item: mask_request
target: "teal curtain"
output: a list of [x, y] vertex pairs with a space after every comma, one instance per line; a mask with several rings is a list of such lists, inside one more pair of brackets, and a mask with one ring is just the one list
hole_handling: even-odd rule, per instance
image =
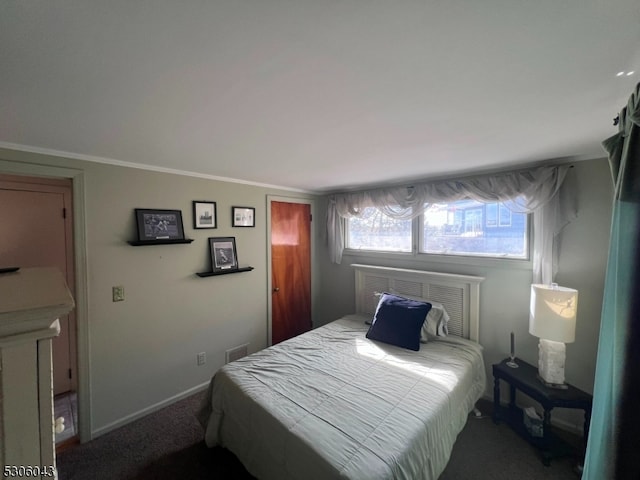
[[608, 153], [614, 185], [614, 199], [611, 231], [594, 387], [594, 402], [583, 475], [583, 479], [594, 480], [617, 479], [640, 479], [640, 241], [640, 84], [637, 85], [627, 105], [620, 113], [618, 119], [619, 132], [602, 143]]

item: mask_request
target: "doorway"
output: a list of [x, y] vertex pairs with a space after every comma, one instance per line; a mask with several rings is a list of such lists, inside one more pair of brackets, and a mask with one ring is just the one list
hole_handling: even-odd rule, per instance
[[270, 221], [271, 291], [271, 316], [269, 341], [271, 346], [312, 329], [311, 296], [311, 203], [269, 199]]
[[[0, 223], [3, 227], [3, 233], [0, 237], [0, 265], [24, 268], [35, 267], [55, 267], [63, 273], [69, 287], [75, 298], [75, 287], [73, 233], [72, 184], [71, 179], [57, 179], [8, 175], [0, 175]], [[73, 309], [70, 314], [59, 318], [61, 330], [59, 336], [53, 338], [52, 344], [53, 354], [53, 374], [54, 396], [77, 391], [77, 356], [76, 315]]]

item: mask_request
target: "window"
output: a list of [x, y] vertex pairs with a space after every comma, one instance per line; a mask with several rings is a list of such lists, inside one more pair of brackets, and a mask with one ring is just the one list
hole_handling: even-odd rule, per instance
[[351, 249], [393, 252], [412, 252], [412, 220], [396, 220], [385, 215], [375, 207], [366, 207], [361, 217], [347, 219], [346, 247]]
[[498, 203], [492, 203], [490, 204], [486, 204], [485, 208], [486, 216], [486, 227], [496, 227], [498, 224]]
[[[361, 217], [347, 219], [346, 248], [356, 250], [448, 255], [491, 257], [523, 259], [528, 259], [528, 214], [512, 213], [504, 204], [492, 203], [487, 204], [473, 200], [462, 200], [456, 202], [432, 204], [419, 219], [412, 220], [398, 220], [388, 217], [375, 207], [366, 208]], [[414, 242], [414, 231], [419, 231], [420, 239]], [[412, 245], [419, 243], [419, 247], [415, 253]]]
[[486, 204], [472, 200], [462, 200], [457, 202], [433, 204], [426, 211], [423, 219], [421, 253], [475, 256], [505, 257], [523, 259], [528, 258], [528, 231], [526, 214], [514, 213], [501, 203]]
[[499, 204], [499, 226], [502, 227], [511, 227], [512, 223], [512, 213], [508, 208], [501, 204]]

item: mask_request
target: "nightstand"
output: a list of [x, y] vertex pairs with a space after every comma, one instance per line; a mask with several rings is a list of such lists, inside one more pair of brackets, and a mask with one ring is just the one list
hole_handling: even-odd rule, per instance
[[[553, 408], [561, 408], [580, 409], [584, 410], [583, 438], [585, 447], [588, 436], [589, 426], [592, 407], [592, 396], [576, 387], [569, 385], [567, 389], [556, 389], [545, 386], [537, 377], [538, 373], [537, 368], [519, 359], [515, 359], [520, 368], [512, 368], [506, 365], [508, 358], [493, 366], [494, 386], [494, 410], [493, 417], [495, 424], [504, 421], [532, 444], [541, 450], [543, 463], [548, 466], [552, 458], [572, 454], [574, 449], [551, 430], [551, 412]], [[544, 410], [543, 429], [543, 437], [533, 437], [525, 427], [523, 419], [523, 411], [516, 406], [516, 389], [540, 403]], [[509, 404], [505, 407], [500, 405], [500, 379], [509, 384], [510, 392]]]

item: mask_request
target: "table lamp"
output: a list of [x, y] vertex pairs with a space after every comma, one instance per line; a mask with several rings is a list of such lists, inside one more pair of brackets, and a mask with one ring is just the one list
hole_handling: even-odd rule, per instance
[[575, 339], [575, 330], [578, 295], [578, 291], [570, 288], [561, 287], [553, 282], [551, 285], [535, 284], [531, 285], [530, 311], [529, 322], [529, 333], [539, 338], [538, 376], [545, 385], [554, 388], [567, 388], [564, 376], [566, 352], [565, 343], [572, 343]]

